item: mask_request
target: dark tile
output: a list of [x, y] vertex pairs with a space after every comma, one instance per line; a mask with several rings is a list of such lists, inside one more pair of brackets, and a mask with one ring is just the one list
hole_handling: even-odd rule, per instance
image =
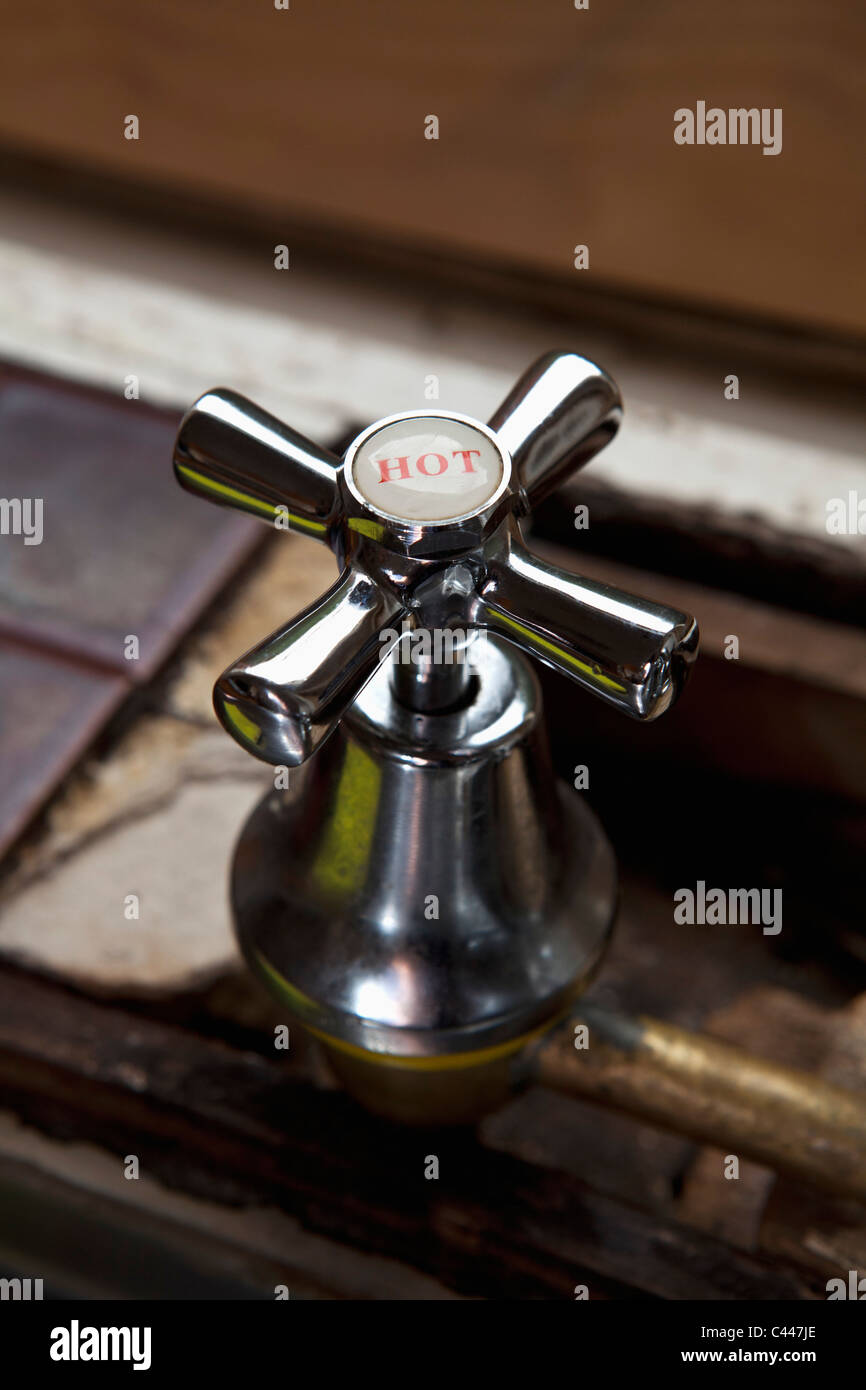
[[[144, 404], [0, 363], [0, 686], [0, 854], [5, 852], [134, 686], [148, 680], [242, 563], [266, 537], [268, 531], [250, 519], [204, 505], [178, 489], [170, 460], [178, 416]], [[18, 500], [42, 499], [42, 543], [25, 545], [25, 534], [14, 534]], [[139, 660], [124, 658], [125, 639], [132, 634], [139, 639]]]
[[[171, 454], [178, 417], [143, 404], [8, 367], [0, 375], [0, 498], [43, 499], [43, 536], [40, 544], [26, 544], [23, 535], [0, 535], [0, 631], [120, 672], [133, 683], [146, 682], [169, 653], [177, 640], [266, 533], [251, 520], [208, 506], [180, 491], [172, 477]], [[140, 659], [126, 660], [123, 641], [131, 634], [139, 639]]]
[[0, 707], [0, 855], [3, 855], [128, 693], [129, 686], [120, 676], [90, 670], [43, 651], [16, 646], [0, 639], [0, 687], [4, 691]]

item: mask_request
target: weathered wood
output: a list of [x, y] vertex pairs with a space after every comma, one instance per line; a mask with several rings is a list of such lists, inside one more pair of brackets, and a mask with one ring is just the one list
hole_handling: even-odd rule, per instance
[[[494, 1297], [572, 1298], [575, 1284], [586, 1283], [593, 1297], [639, 1295], [674, 1298], [799, 1298], [809, 1295], [806, 1286], [786, 1270], [737, 1254], [716, 1242], [591, 1191], [575, 1179], [484, 1149], [470, 1133], [398, 1131], [364, 1114], [339, 1092], [323, 1093], [299, 1081], [273, 1058], [234, 1049], [184, 1030], [84, 1000], [27, 977], [0, 973], [0, 1100], [52, 1134], [88, 1139], [115, 1152], [139, 1154], [143, 1167], [172, 1185], [230, 1202], [272, 1202], [314, 1229], [363, 1248], [404, 1259], [462, 1293]], [[424, 1161], [431, 1152], [440, 1158], [440, 1181], [424, 1181]]]
[[[830, 535], [821, 536], [814, 523], [825, 524], [825, 501], [838, 490], [825, 480], [823, 498], [816, 487], [803, 527], [787, 528], [772, 516], [772, 506], [733, 514], [707, 501], [664, 499], [607, 482], [604, 463], [615, 463], [613, 452], [594, 469], [579, 475], [532, 514], [532, 534], [538, 543], [553, 542], [573, 552], [580, 563], [621, 564], [654, 575], [661, 586], [673, 578], [717, 595], [720, 603], [735, 595], [782, 616], [814, 616], [828, 626], [832, 637], [848, 623], [852, 643], [859, 637], [862, 654], [866, 613], [863, 593], [866, 576], [866, 545], [847, 544]], [[834, 662], [832, 652], [822, 668], [829, 682], [848, 676], [848, 663]], [[578, 504], [588, 508], [588, 529], [575, 530], [574, 515]], [[809, 649], [802, 653], [803, 662], [817, 664], [817, 653]], [[861, 653], [859, 664], [862, 677], [866, 664]], [[772, 487], [768, 472], [763, 485]], [[813, 630], [813, 645], [821, 634]]]
[[[615, 760], [635, 756], [695, 769], [710, 775], [764, 786], [767, 790], [808, 792], [861, 812], [866, 796], [866, 633], [857, 627], [824, 621], [681, 578], [650, 572], [536, 538], [533, 547], [553, 564], [696, 614], [701, 630], [701, 651], [687, 688], [671, 719], [646, 728], [621, 720], [594, 701], [575, 695], [565, 681], [545, 677], [551, 696], [548, 706], [553, 742], [562, 742], [569, 734], [575, 697], [581, 705], [581, 725], [596, 736], [596, 757], [604, 747]], [[735, 635], [739, 644], [737, 659], [726, 658], [729, 636]], [[863, 578], [858, 581], [857, 607], [862, 607]], [[788, 844], [792, 850], [802, 837], [802, 829]]]
[[[575, 243], [590, 246], [590, 275], [601, 282], [863, 331], [863, 305], [851, 289], [859, 271], [861, 238], [855, 178], [863, 119], [861, 68], [863, 28], [857, 6], [837, 0], [817, 10], [805, 0], [730, 0], [724, 11], [661, 0], [651, 6], [475, 3], [442, 0], [432, 11], [385, 0], [375, 6], [252, 6], [152, 3], [139, 23], [110, 0], [88, 0], [43, 22], [40, 8], [6, 4], [0, 82], [0, 136], [5, 144], [166, 187], [172, 200], [210, 195], [270, 215], [272, 246], [292, 213], [333, 229], [349, 257], [358, 232], [471, 254], [478, 260], [542, 268], [572, 280]], [[759, 147], [682, 147], [674, 143], [674, 112], [700, 97], [724, 107], [778, 107], [784, 112], [783, 153], [764, 158]], [[140, 140], [124, 139], [125, 113], [140, 118]], [[441, 122], [438, 141], [423, 138], [427, 112]]]

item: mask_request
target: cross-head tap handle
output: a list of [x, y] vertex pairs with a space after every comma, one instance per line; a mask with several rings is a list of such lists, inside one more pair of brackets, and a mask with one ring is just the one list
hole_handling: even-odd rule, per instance
[[423, 410], [386, 417], [359, 434], [341, 460], [230, 390], [211, 390], [197, 401], [181, 422], [173, 459], [179, 483], [196, 494], [249, 512], [326, 541], [337, 556], [340, 577], [319, 600], [228, 668], [214, 687], [215, 708], [226, 730], [246, 749], [270, 764], [301, 765], [329, 735], [392, 648], [388, 634], [419, 629], [483, 629], [498, 635], [640, 721], [655, 718], [677, 699], [697, 650], [697, 625], [689, 615], [556, 568], [535, 557], [522, 542], [520, 518], [614, 437], [622, 413], [619, 392], [609, 375], [574, 352], [553, 352], [538, 360], [522, 377], [487, 424], [447, 411]]

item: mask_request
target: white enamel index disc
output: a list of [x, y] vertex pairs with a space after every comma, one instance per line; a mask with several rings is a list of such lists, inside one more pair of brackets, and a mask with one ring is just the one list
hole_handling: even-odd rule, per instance
[[490, 436], [471, 423], [450, 417], [418, 415], [384, 424], [360, 443], [352, 462], [352, 477], [357, 490], [374, 508], [400, 520], [438, 522], [478, 512], [500, 488], [504, 471], [503, 457]]

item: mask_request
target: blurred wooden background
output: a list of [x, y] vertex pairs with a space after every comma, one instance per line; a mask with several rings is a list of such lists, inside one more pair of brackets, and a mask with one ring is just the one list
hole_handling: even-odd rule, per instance
[[[590, 275], [596, 285], [847, 333], [866, 328], [860, 256], [863, 243], [862, 152], [866, 96], [862, 81], [866, 11], [853, 0], [730, 0], [723, 5], [687, 0], [595, 0], [582, 12], [569, 0], [440, 0], [434, 5], [407, 5], [404, 0], [291, 0], [291, 9], [222, 0], [154, 0], [143, 6], [96, 0], [46, 8], [0, 0], [0, 149], [154, 188], [168, 205], [208, 197], [274, 226], [325, 228], [351, 259], [356, 238], [369, 237], [573, 281]], [[759, 147], [679, 147], [673, 142], [674, 111], [702, 99], [721, 106], [783, 108], [783, 151], [766, 158]], [[590, 247], [590, 271], [573, 269], [573, 246]], [[123, 119], [139, 116], [140, 140], [124, 139]], [[439, 117], [440, 140], [423, 138], [428, 114]]]

